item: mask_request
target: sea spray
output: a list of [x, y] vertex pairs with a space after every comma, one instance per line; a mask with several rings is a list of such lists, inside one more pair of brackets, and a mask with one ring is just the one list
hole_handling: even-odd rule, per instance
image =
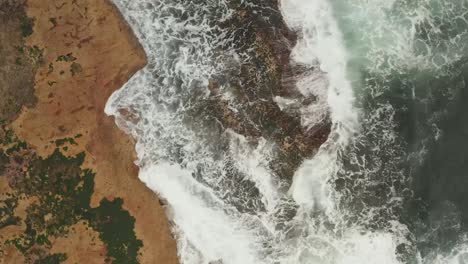
[[[167, 213], [172, 223], [182, 263], [246, 263], [327, 264], [344, 263], [465, 263], [466, 253], [462, 231], [449, 250], [426, 243], [427, 239], [438, 238], [424, 228], [425, 222], [408, 215], [407, 211], [420, 212], [411, 186], [413, 173], [426, 157], [429, 146], [443, 136], [439, 124], [463, 83], [457, 86], [440, 80], [456, 75], [452, 65], [462, 59], [466, 49], [465, 15], [466, 1], [383, 1], [281, 0], [280, 9], [287, 23], [300, 37], [291, 55], [291, 62], [306, 69], [295, 80], [296, 88], [304, 97], [313, 96], [317, 101], [300, 107], [302, 126], [312, 129], [329, 115], [333, 124], [329, 138], [312, 158], [306, 159], [295, 173], [292, 186], [277, 175], [269, 164], [275, 161], [276, 142], [262, 138], [253, 144], [249, 138], [225, 127], [201, 110], [209, 103], [209, 88], [218, 89], [212, 82], [214, 76], [223, 86], [223, 76], [238, 76], [241, 65], [253, 55], [231, 44], [246, 32], [221, 25], [235, 15], [231, 1], [139, 1], [115, 0], [118, 6], [137, 34], [148, 55], [149, 65], [110, 98], [105, 112], [116, 117], [117, 124], [137, 139], [138, 164], [141, 168], [140, 178], [167, 202]], [[277, 96], [272, 99], [285, 111], [297, 104], [296, 99]], [[237, 107], [232, 92], [220, 93], [234, 113]], [[420, 78], [433, 78], [444, 89], [432, 90]], [[241, 3], [258, 9], [257, 15], [262, 15], [261, 3], [252, 0]]]
[[[361, 236], [359, 229], [351, 229], [344, 234], [339, 235], [342, 229], [332, 229], [333, 225], [341, 223], [340, 217], [334, 219], [329, 216], [340, 216], [331, 196], [329, 181], [337, 171], [337, 158], [357, 128], [357, 113], [353, 107], [353, 94], [347, 77], [346, 54], [337, 28], [327, 28], [327, 23], [335, 23], [330, 8], [325, 1], [314, 7], [316, 12], [327, 12], [324, 23], [317, 26], [321, 35], [308, 35], [301, 40], [317, 42], [311, 46], [305, 46], [302, 52], [310, 51], [311, 47], [333, 47], [340, 53], [329, 60], [316, 52], [306, 60], [295, 62], [320, 67], [325, 74], [319, 77], [324, 79], [314, 89], [326, 91], [326, 96], [321, 96], [323, 111], [328, 112], [329, 106], [334, 126], [331, 138], [312, 160], [306, 161], [296, 174], [304, 172], [303, 178], [311, 190], [303, 189], [301, 193], [295, 186], [291, 190], [299, 205], [294, 205], [286, 194], [270, 183], [278, 182], [262, 162], [255, 162], [252, 169], [246, 172], [255, 181], [262, 171], [262, 182], [257, 183], [266, 208], [253, 214], [239, 213], [230, 199], [242, 201], [242, 183], [237, 181], [229, 187], [235, 190], [214, 188], [210, 183], [223, 182], [224, 162], [225, 158], [215, 158], [221, 154], [212, 152], [217, 150], [202, 138], [198, 131], [184, 121], [186, 106], [204, 98], [203, 87], [207, 85], [209, 73], [216, 73], [218, 65], [208, 60], [215, 43], [219, 42], [210, 35], [211, 27], [203, 19], [214, 11], [201, 9], [208, 13], [189, 20], [197, 26], [179, 27], [176, 17], [166, 15], [163, 9], [157, 12], [151, 4], [127, 2], [119, 5], [132, 22], [149, 55], [149, 65], [110, 99], [106, 112], [118, 115], [120, 109], [131, 109], [138, 120], [137, 124], [117, 118], [118, 122], [138, 139], [137, 148], [142, 180], [168, 201], [169, 216], [174, 222], [180, 257], [185, 263], [204, 263], [221, 260], [225, 263], [344, 263], [348, 260], [373, 263], [366, 254], [377, 249], [369, 246], [369, 251], [361, 251], [365, 245], [377, 241], [389, 241], [388, 243], [376, 244], [380, 252], [390, 252], [381, 258], [395, 259], [392, 236], [368, 233]], [[317, 72], [313, 72], [298, 81], [299, 89], [307, 93], [308, 78]], [[224, 133], [210, 138], [220, 140], [240, 140]], [[256, 155], [254, 160], [269, 159], [264, 153], [251, 150]], [[221, 248], [216, 238], [220, 233], [227, 244]], [[227, 155], [238, 153], [239, 143], [229, 145], [234, 149]], [[172, 10], [174, 4], [168, 0], [162, 7]], [[309, 21], [300, 27], [307, 31], [308, 27], [316, 26]], [[301, 52], [300, 41], [293, 57], [298, 58], [297, 52]], [[312, 173], [307, 170], [308, 165], [315, 162]], [[307, 116], [303, 116], [304, 124], [311, 126]], [[225, 200], [219, 198], [218, 192], [225, 192]], [[202, 184], [192, 178], [202, 177]], [[243, 139], [243, 147], [249, 148]], [[300, 181], [296, 175], [295, 185]], [[180, 5], [174, 5], [181, 9], [186, 8]], [[153, 31], [162, 35], [151, 35]], [[312, 91], [317, 95], [324, 92]], [[328, 37], [330, 29], [333, 37]]]
[[347, 55], [343, 43], [341, 33], [335, 21], [331, 7], [326, 1], [292, 1], [286, 0], [281, 2], [281, 7], [286, 21], [292, 29], [299, 31], [301, 38], [292, 53], [292, 60], [297, 63], [319, 67], [324, 74], [322, 78], [326, 79], [328, 83], [322, 83], [323, 87], [318, 87], [308, 82], [307, 75], [297, 82], [300, 90], [317, 89], [328, 91], [326, 97], [321, 99], [326, 101], [330, 111], [333, 124], [333, 129], [329, 140], [321, 149], [314, 159], [305, 162], [296, 174], [294, 183], [291, 192], [296, 201], [300, 203], [315, 203], [327, 200], [325, 188], [329, 176], [333, 174], [338, 150], [345, 146], [358, 128], [358, 114], [353, 105], [354, 95], [347, 74]]
[[[148, 54], [149, 64], [122, 89], [113, 95], [106, 108], [106, 112], [117, 116], [117, 122], [137, 139], [138, 164], [142, 169], [139, 177], [168, 203], [168, 215], [174, 223], [180, 258], [185, 263], [204, 263], [220, 261], [227, 263], [260, 263], [262, 255], [271, 250], [269, 244], [273, 242], [274, 225], [267, 215], [274, 215], [261, 208], [274, 208], [279, 199], [275, 197], [275, 188], [267, 178], [258, 179], [258, 175], [234, 179], [228, 177], [229, 170], [237, 170], [238, 163], [230, 156], [236, 157], [242, 146], [254, 156], [262, 154], [249, 147], [243, 139], [228, 131], [219, 131], [202, 116], [193, 117], [193, 110], [204, 103], [208, 92], [207, 85], [211, 76], [218, 74], [239, 62], [241, 55], [237, 56], [234, 50], [225, 49], [222, 53], [217, 52], [230, 38], [220, 31], [217, 23], [230, 15], [231, 11], [222, 1], [176, 3], [172, 1], [146, 2], [121, 1], [117, 4], [134, 28]], [[262, 162], [253, 162], [250, 168], [242, 172], [247, 175], [260, 172], [268, 176], [268, 170]], [[137, 121], [133, 122], [120, 115], [120, 109], [130, 110]], [[255, 194], [255, 189], [266, 195]]]
[[[294, 50], [292, 58], [296, 62], [315, 66], [325, 73], [325, 77], [328, 81], [327, 89], [327, 104], [330, 109], [333, 127], [329, 140], [322, 146], [317, 154], [310, 160], [306, 160], [296, 173], [291, 193], [297, 202], [302, 205], [301, 210], [317, 210], [326, 212], [328, 224], [335, 226], [331, 234], [321, 234], [338, 245], [344, 242], [344, 245], [334, 247], [336, 251], [332, 251], [327, 255], [325, 248], [319, 248], [308, 258], [315, 259], [320, 263], [374, 263], [378, 260], [374, 252], [379, 252], [379, 262], [388, 263], [398, 263], [395, 249], [397, 241], [391, 233], [375, 233], [367, 231], [355, 223], [350, 225], [342, 226], [346, 220], [339, 202], [339, 194], [333, 188], [333, 181], [344, 168], [341, 159], [356, 143], [355, 134], [360, 133], [358, 120], [360, 108], [354, 103], [355, 98], [352, 84], [358, 74], [348, 67], [348, 55], [342, 35], [331, 4], [327, 1], [291, 1], [285, 0], [280, 2], [284, 17], [291, 27], [299, 31], [301, 38]], [[305, 89], [315, 87], [306, 82], [297, 82], [301, 89]], [[305, 218], [304, 222], [313, 220]], [[374, 256], [369, 260], [370, 255]]]
[[[206, 263], [217, 260], [227, 260], [231, 263], [259, 263], [260, 261], [256, 255], [255, 234], [249, 229], [241, 225], [242, 221], [237, 221], [223, 211], [226, 206], [207, 188], [192, 178], [190, 171], [185, 170], [178, 165], [173, 165], [162, 163], [150, 167], [142, 171], [140, 177], [150, 188], [157, 191], [160, 196], [167, 200], [170, 204], [168, 216], [177, 224], [177, 228], [180, 232], [176, 236], [179, 240], [179, 249], [184, 263]], [[191, 247], [196, 252], [201, 253], [190, 254]]]

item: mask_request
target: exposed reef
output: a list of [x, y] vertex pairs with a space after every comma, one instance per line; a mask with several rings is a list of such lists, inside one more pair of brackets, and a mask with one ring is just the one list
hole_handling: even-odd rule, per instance
[[[0, 0], [0, 41], [0, 56], [5, 59], [0, 62], [0, 221], [0, 263], [166, 263], [177, 263], [176, 244], [172, 236], [163, 208], [155, 194], [138, 179], [138, 169], [133, 163], [136, 158], [133, 139], [117, 128], [113, 119], [104, 114], [104, 107], [110, 95], [146, 64], [146, 55], [116, 8], [108, 0], [46, 0], [40, 1]], [[263, 138], [275, 144], [276, 155], [269, 165], [273, 172], [285, 182], [291, 183], [293, 174], [304, 159], [312, 157], [319, 147], [327, 138], [330, 131], [329, 119], [311, 128], [303, 125], [299, 108], [316, 103], [314, 95], [304, 95], [296, 87], [296, 80], [310, 68], [290, 63], [290, 55], [297, 39], [295, 32], [290, 31], [283, 20], [276, 0], [256, 5], [234, 0], [228, 3], [236, 14], [219, 23], [219, 29], [232, 38], [225, 48], [234, 47], [238, 53], [249, 57], [232, 70], [212, 77], [208, 86], [209, 96], [192, 109], [189, 115], [206, 117], [203, 121], [221, 133], [231, 130], [245, 137], [254, 146]], [[259, 194], [253, 183], [246, 197], [238, 197], [233, 192], [233, 199], [245, 199], [245, 206], [239, 206], [239, 211], [248, 211], [258, 206], [251, 197]], [[226, 161], [227, 178], [225, 184], [239, 184], [243, 176]], [[122, 117], [138, 123], [138, 114], [129, 109], [120, 109]], [[277, 102], [277, 97], [293, 101], [297, 104], [285, 110]], [[229, 100], [223, 94], [233, 95]]]
[[[289, 29], [283, 19], [277, 0], [254, 5], [232, 0], [231, 4], [236, 13], [221, 25], [223, 30], [230, 31], [233, 36], [233, 46], [241, 53], [247, 54], [250, 59], [242, 63], [238, 71], [230, 75], [216, 76], [212, 79], [208, 87], [211, 93], [208, 107], [204, 110], [214, 116], [222, 124], [224, 129], [231, 129], [255, 142], [261, 137], [275, 142], [278, 148], [278, 157], [271, 165], [272, 169], [280, 178], [291, 179], [294, 172], [305, 158], [310, 158], [327, 138], [331, 127], [331, 121], [327, 119], [313, 127], [306, 127], [301, 122], [300, 107], [316, 103], [316, 98], [312, 95], [303, 95], [296, 87], [296, 82], [304, 72], [314, 70], [302, 65], [292, 63], [290, 59], [291, 52], [297, 41], [297, 34]], [[282, 109], [275, 100], [277, 97], [295, 101], [297, 105], [287, 109]], [[231, 102], [219, 95], [227, 92], [234, 97], [235, 106], [230, 107]]]

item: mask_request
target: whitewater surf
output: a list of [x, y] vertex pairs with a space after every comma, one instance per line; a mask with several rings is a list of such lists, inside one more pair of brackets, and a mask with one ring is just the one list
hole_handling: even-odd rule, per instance
[[[283, 0], [279, 1], [237, 0], [114, 0], [136, 33], [148, 56], [148, 65], [111, 97], [106, 107], [106, 113], [115, 116], [119, 126], [135, 137], [141, 179], [165, 201], [167, 214], [172, 223], [181, 263], [269, 264], [334, 263], [468, 263], [468, 251], [466, 234], [468, 189], [466, 128], [468, 123], [466, 90], [468, 42], [468, 0], [355, 0]], [[299, 69], [292, 76], [295, 93], [268, 91], [268, 78], [261, 75], [272, 71], [259, 65], [256, 72], [244, 71], [246, 65], [254, 65], [258, 42], [243, 41], [249, 37], [249, 22], [236, 24], [247, 12], [261, 26], [285, 24], [297, 37], [278, 42], [286, 45], [275, 49], [289, 49], [288, 63]], [[247, 110], [258, 102], [241, 99], [245, 97], [276, 103], [278, 109], [298, 117], [306, 135], [295, 135], [295, 139], [311, 140], [310, 131], [326, 131], [329, 123], [328, 139], [307, 158], [288, 166], [280, 164], [295, 152], [282, 152], [278, 142], [291, 135], [267, 131], [268, 116], [259, 118]], [[238, 94], [250, 78], [255, 78], [258, 89], [244, 97]], [[251, 124], [240, 127], [233, 120], [242, 113]], [[218, 115], [212, 106], [221, 102], [224, 115]], [[271, 106], [266, 103], [261, 106], [271, 112]], [[283, 176], [292, 167], [291, 177]]]

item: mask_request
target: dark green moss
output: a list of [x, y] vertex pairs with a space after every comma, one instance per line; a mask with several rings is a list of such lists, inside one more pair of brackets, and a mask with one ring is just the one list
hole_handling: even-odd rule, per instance
[[23, 37], [27, 37], [31, 35], [32, 35], [33, 31], [34, 21], [35, 20], [26, 16], [22, 16], [21, 19], [20, 27], [21, 33]]
[[134, 227], [135, 219], [126, 211], [122, 208], [123, 200], [118, 197], [117, 199], [110, 201], [106, 199], [102, 200], [99, 207], [90, 210], [89, 217], [90, 223], [93, 228], [100, 233], [101, 240], [106, 244], [107, 252], [107, 257], [115, 264], [135, 264], [139, 263], [137, 258], [138, 252], [143, 245], [142, 241], [137, 238], [134, 232]]
[[8, 149], [4, 152], [8, 155], [10, 155], [14, 152], [26, 149], [28, 148], [27, 143], [23, 141], [17, 141]]
[[38, 235], [36, 240], [37, 244], [42, 245], [51, 246], [51, 243], [48, 238], [45, 234], [41, 234], [39, 235]]
[[22, 64], [21, 58], [17, 57], [19, 58], [16, 58], [15, 63], [17, 65], [21, 66]]
[[76, 140], [75, 142], [74, 138], [62, 138], [64, 139], [59, 139], [52, 142], [50, 143], [56, 143], [54, 144], [58, 147], [63, 145], [67, 143], [71, 144], [72, 145], [77, 145]]
[[15, 217], [14, 211], [18, 205], [18, 198], [16, 197], [11, 197], [4, 200], [0, 201], [0, 229], [1, 229], [8, 226], [14, 225], [18, 225], [20, 222], [20, 218], [16, 216]]
[[81, 208], [84, 215], [87, 215], [88, 210], [90, 209], [91, 197], [94, 191], [94, 179], [95, 175], [91, 170], [87, 169], [86, 169], [81, 173], [83, 173], [82, 180], [80, 186], [77, 187], [75, 191], [77, 192], [76, 202], [75, 206], [78, 208]]
[[[102, 200], [98, 208], [90, 208], [91, 198], [94, 191], [94, 172], [88, 169], [81, 169], [86, 155], [81, 153], [71, 157], [65, 156], [58, 147], [66, 143], [76, 144], [73, 138], [60, 139], [52, 142], [56, 144], [57, 148], [49, 157], [43, 158], [39, 156], [25, 143], [10, 135], [11, 144], [7, 150], [0, 153], [0, 168], [2, 159], [5, 164], [19, 156], [18, 164], [24, 165], [26, 169], [13, 170], [7, 173], [9, 178], [14, 179], [12, 187], [15, 191], [10, 198], [0, 201], [0, 228], [8, 225], [17, 224], [23, 221], [26, 226], [25, 232], [17, 236], [8, 239], [4, 243], [15, 247], [26, 256], [32, 252], [38, 247], [47, 249], [51, 247], [51, 239], [58, 237], [66, 236], [74, 225], [81, 221], [99, 232], [101, 240], [106, 244], [108, 262], [118, 264], [138, 264], [138, 253], [143, 244], [136, 236], [134, 230], [135, 220], [127, 211], [122, 208], [123, 200], [119, 198], [112, 201], [106, 199]], [[19, 197], [34, 198], [32, 203], [26, 208], [26, 218], [22, 220], [15, 216], [15, 212]], [[62, 254], [56, 254], [42, 258], [34, 263], [59, 263], [65, 260], [66, 256]], [[83, 135], [75, 135], [76, 139]]]
[[16, 49], [17, 47], [17, 51], [21, 54], [24, 54], [24, 47], [22, 46], [18, 47], [17, 45]]
[[17, 138], [13, 130], [6, 128], [6, 127], [2, 122], [0, 125], [0, 133], [4, 136], [0, 137], [0, 144], [7, 145], [17, 141]]
[[54, 255], [49, 255], [44, 258], [40, 259], [35, 261], [34, 264], [59, 264], [67, 260], [67, 256], [64, 254], [52, 254]]
[[72, 53], [69, 53], [65, 55], [61, 55], [55, 60], [58, 62], [72, 62], [76, 60], [76, 56], [75, 58]]
[[48, 70], [47, 74], [48, 73], [49, 74], [53, 72], [54, 70], [53, 63], [49, 63]]
[[82, 67], [79, 63], [73, 62], [70, 67], [70, 71], [72, 75], [73, 76], [74, 76], [79, 73], [81, 73], [83, 71]]
[[7, 157], [3, 150], [0, 149], [0, 177], [3, 176], [6, 166], [9, 162], [9, 160], [8, 155]]
[[43, 64], [44, 62], [43, 54], [44, 50], [35, 45], [31, 47], [28, 47], [28, 53], [30, 58], [36, 66], [39, 66]]
[[57, 24], [57, 19], [54, 17], [50, 18], [49, 17], [49, 21], [52, 25], [52, 28], [55, 28], [56, 27], [58, 23]]

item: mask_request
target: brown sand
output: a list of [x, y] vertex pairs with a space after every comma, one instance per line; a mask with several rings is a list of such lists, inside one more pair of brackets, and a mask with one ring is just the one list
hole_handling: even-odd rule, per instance
[[[54, 147], [50, 142], [57, 139], [83, 134], [76, 140], [78, 144], [67, 152], [71, 155], [81, 151], [86, 151], [85, 167], [91, 168], [96, 172], [95, 191], [91, 205], [96, 207], [101, 199], [119, 197], [124, 199], [124, 207], [136, 219], [135, 230], [138, 238], [143, 241], [141, 263], [161, 263], [165, 264], [178, 263], [175, 242], [171, 235], [168, 222], [155, 194], [147, 188], [138, 178], [138, 169], [134, 164], [135, 156], [133, 140], [117, 128], [113, 119], [104, 114], [103, 109], [108, 98], [112, 92], [119, 88], [139, 69], [145, 65], [146, 59], [144, 52], [116, 8], [107, 0], [28, 0], [28, 16], [35, 18], [34, 34], [28, 38], [28, 45], [36, 45], [44, 50], [44, 65], [38, 70], [35, 80], [35, 91], [38, 101], [34, 108], [26, 108], [12, 125], [18, 136], [33, 145], [41, 155], [50, 154]], [[89, 245], [88, 239], [80, 239], [81, 244], [75, 240], [71, 246], [64, 243], [54, 243], [54, 250], [61, 251], [71, 247], [81, 251], [80, 255], [92, 257], [96, 255], [95, 246]], [[58, 56], [70, 54], [74, 61], [57, 61]], [[93, 259], [87, 259], [91, 264]]]

